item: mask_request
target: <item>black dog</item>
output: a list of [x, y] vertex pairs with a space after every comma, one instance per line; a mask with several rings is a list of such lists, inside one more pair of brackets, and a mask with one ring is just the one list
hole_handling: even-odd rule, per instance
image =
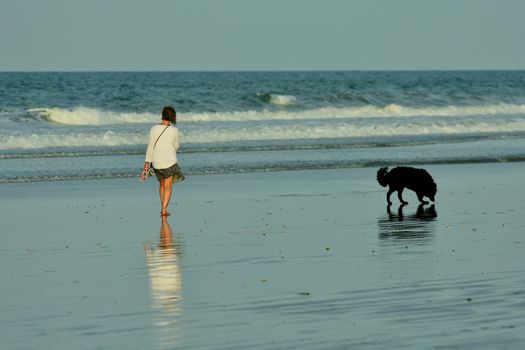
[[433, 179], [426, 170], [409, 167], [398, 167], [394, 168], [389, 172], [387, 167], [379, 169], [377, 173], [377, 180], [381, 186], [386, 187], [388, 184], [389, 188], [387, 195], [387, 201], [389, 205], [393, 203], [390, 200], [390, 196], [394, 191], [398, 191], [398, 197], [402, 204], [409, 204], [402, 197], [402, 193], [405, 187], [416, 192], [419, 201], [423, 204], [428, 204], [428, 202], [423, 199], [424, 196], [428, 197], [431, 201], [435, 202], [435, 195], [437, 191], [437, 186]]

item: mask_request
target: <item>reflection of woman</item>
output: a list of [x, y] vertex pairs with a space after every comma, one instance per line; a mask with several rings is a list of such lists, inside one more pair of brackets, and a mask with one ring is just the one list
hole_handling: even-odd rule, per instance
[[179, 250], [177, 244], [174, 242], [171, 228], [165, 215], [162, 220], [160, 235], [160, 242], [157, 248], [145, 247], [146, 259], [150, 280], [150, 289], [153, 308], [157, 311], [154, 316], [155, 324], [159, 329], [161, 336], [159, 340], [166, 345], [174, 345], [178, 340], [178, 325], [177, 320], [181, 313], [178, 303], [181, 297], [181, 274], [179, 258]]
[[179, 253], [174, 243], [171, 228], [165, 216], [163, 216], [160, 234], [160, 243], [156, 249], [146, 248], [146, 256], [150, 277], [150, 282], [152, 295], [157, 304], [167, 306], [180, 295], [181, 284], [180, 277], [180, 267], [177, 254]]
[[150, 168], [150, 163], [153, 164], [155, 174], [159, 182], [159, 193], [161, 205], [161, 216], [166, 216], [171, 215], [167, 210], [171, 198], [173, 182], [183, 181], [185, 177], [182, 173], [177, 163], [177, 151], [179, 147], [179, 130], [173, 125], [176, 125], [176, 112], [174, 108], [170, 106], [165, 106], [162, 112], [161, 124], [153, 126], [150, 131], [149, 141], [145, 159], [144, 169], [141, 175], [141, 181], [145, 180]]

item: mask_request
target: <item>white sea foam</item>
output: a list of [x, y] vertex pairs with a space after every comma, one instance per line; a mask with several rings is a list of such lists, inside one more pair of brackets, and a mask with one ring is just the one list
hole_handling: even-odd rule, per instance
[[525, 115], [525, 105], [509, 104], [499, 104], [479, 106], [459, 106], [427, 107], [419, 108], [411, 107], [407, 107], [395, 104], [391, 104], [384, 107], [369, 106], [339, 108], [331, 107], [313, 109], [301, 111], [245, 111], [214, 113], [191, 113], [182, 115], [181, 120], [197, 122], [216, 121], [245, 121], [268, 120], [290, 120], [313, 119], [342, 119], [376, 117], [432, 117], [430, 116], [454, 117], [488, 115]]
[[[277, 125], [237, 128], [204, 128], [185, 130], [181, 129], [181, 144], [200, 144], [230, 142], [279, 140], [353, 138], [391, 136], [458, 134], [486, 134], [520, 132], [525, 132], [525, 120], [515, 120], [506, 122], [498, 121], [470, 121], [445, 123], [441, 122], [431, 123], [404, 123], [368, 124], [368, 125], [345, 123], [318, 125], [299, 124], [293, 125]], [[36, 149], [56, 147], [64, 148], [77, 147], [105, 147], [146, 145], [147, 141], [147, 134], [138, 132], [116, 132], [108, 131], [97, 133], [85, 133], [79, 132], [63, 134], [53, 133], [22, 135], [0, 135], [0, 150], [27, 149]]]
[[102, 133], [80, 133], [58, 134], [53, 133], [41, 134], [34, 133], [30, 135], [0, 135], [0, 149], [4, 150], [17, 149], [35, 149], [59, 147], [69, 148], [72, 147], [105, 147], [124, 146], [145, 144], [147, 141], [147, 135], [132, 133], [117, 133], [110, 131]]
[[508, 122], [477, 122], [455, 123], [448, 124], [444, 123], [420, 123], [386, 124], [355, 125], [349, 124], [325, 125], [314, 126], [304, 125], [287, 126], [281, 125], [239, 129], [234, 131], [227, 129], [217, 129], [201, 131], [197, 133], [182, 133], [182, 142], [199, 143], [252, 141], [314, 139], [353, 138], [384, 136], [393, 136], [462, 134], [525, 132], [525, 120]]
[[[181, 122], [204, 122], [278, 120], [340, 119], [378, 117], [382, 118], [395, 117], [429, 117], [434, 116], [449, 117], [456, 117], [486, 115], [525, 115], [525, 105], [519, 104], [500, 104], [473, 106], [454, 106], [434, 107], [430, 106], [421, 108], [409, 107], [395, 104], [391, 104], [384, 107], [369, 106], [338, 108], [330, 107], [313, 109], [301, 111], [290, 111], [286, 110], [276, 111], [265, 110], [261, 111], [238, 111], [210, 113], [180, 113], [177, 119]], [[51, 108], [44, 109], [40, 108], [30, 109], [29, 112], [34, 113], [49, 121], [67, 125], [100, 125], [146, 123], [156, 123], [160, 118], [160, 114], [150, 113], [128, 113], [107, 111], [94, 108], [78, 107], [73, 109]]]

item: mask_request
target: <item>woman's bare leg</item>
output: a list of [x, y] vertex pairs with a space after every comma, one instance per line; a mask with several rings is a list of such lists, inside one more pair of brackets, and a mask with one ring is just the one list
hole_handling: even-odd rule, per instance
[[163, 192], [161, 196], [162, 206], [162, 212], [160, 213], [164, 214], [167, 213], [167, 209], [170, 201], [172, 192], [173, 176], [170, 176], [170, 177], [163, 179]]
[[159, 182], [159, 193], [161, 207], [163, 204], [164, 187], [164, 179], [161, 179]]

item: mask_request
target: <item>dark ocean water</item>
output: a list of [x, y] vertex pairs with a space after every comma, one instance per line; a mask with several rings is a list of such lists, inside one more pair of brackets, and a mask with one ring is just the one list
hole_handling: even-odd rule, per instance
[[525, 160], [525, 71], [462, 71], [408, 72], [204, 72], [68, 73], [0, 73], [0, 182], [13, 182], [137, 176], [143, 162], [149, 128], [160, 120], [160, 111], [164, 105], [172, 105], [178, 110], [178, 125], [181, 135], [180, 166], [189, 174], [376, 166], [381, 165], [513, 161]]

